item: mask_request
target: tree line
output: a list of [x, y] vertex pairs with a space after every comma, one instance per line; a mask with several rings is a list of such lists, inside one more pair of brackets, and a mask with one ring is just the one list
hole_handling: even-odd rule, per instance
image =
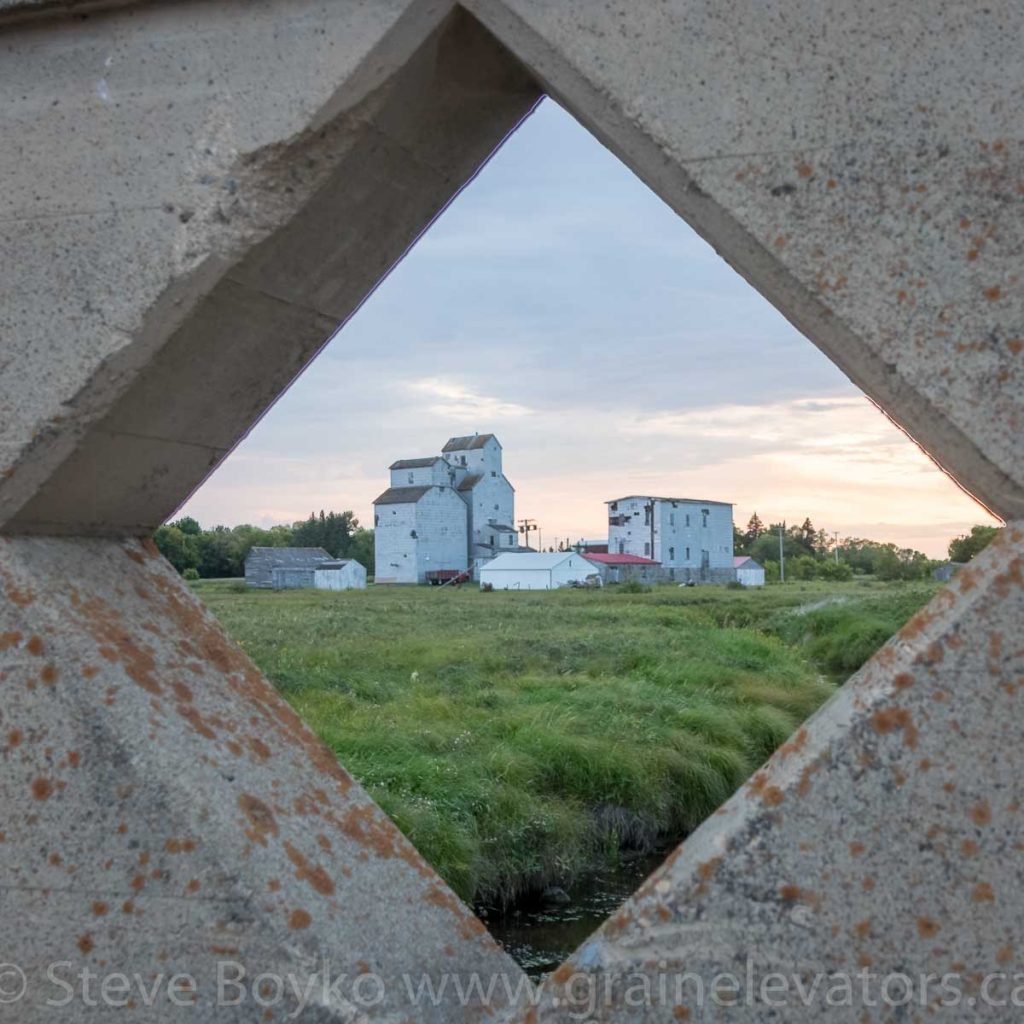
[[231, 527], [220, 525], [204, 530], [193, 517], [184, 517], [158, 528], [154, 536], [157, 547], [179, 573], [189, 578], [219, 578], [243, 576], [245, 559], [252, 547], [322, 547], [334, 558], [354, 558], [365, 566], [369, 575], [374, 573], [374, 530], [362, 528], [352, 511], [321, 511], [290, 525], [277, 525], [266, 529], [248, 524]]
[[[755, 511], [744, 530], [734, 527], [734, 554], [750, 556], [765, 568], [767, 580], [778, 580], [780, 572], [779, 544], [781, 531], [786, 578], [791, 579], [820, 579], [845, 580], [857, 575], [870, 575], [883, 580], [910, 580], [927, 578], [941, 562], [930, 558], [920, 551], [889, 543], [854, 537], [839, 538], [815, 527], [808, 516], [800, 525], [786, 526], [782, 523], [771, 523], [766, 526]], [[958, 563], [968, 562], [989, 544], [999, 531], [996, 527], [974, 526], [969, 534], [953, 538], [948, 545], [949, 560]]]

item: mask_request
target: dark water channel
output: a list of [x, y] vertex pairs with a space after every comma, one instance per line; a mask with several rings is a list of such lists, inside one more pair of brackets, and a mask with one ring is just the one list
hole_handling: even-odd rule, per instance
[[580, 878], [566, 890], [567, 900], [542, 900], [501, 913], [483, 908], [477, 908], [490, 932], [532, 978], [540, 979], [559, 965], [630, 897], [643, 881], [663, 862], [672, 847], [624, 860], [619, 866], [599, 871]]

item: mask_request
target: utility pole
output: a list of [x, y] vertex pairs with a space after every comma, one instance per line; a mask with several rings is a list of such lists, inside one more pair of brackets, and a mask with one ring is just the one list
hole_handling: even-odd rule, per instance
[[785, 583], [784, 548], [784, 543], [785, 521], [783, 521], [779, 529], [779, 544], [780, 566], [780, 583]]
[[538, 532], [538, 541], [539, 539], [539, 527], [535, 519], [521, 519], [519, 521], [518, 532], [523, 535], [525, 546], [529, 547], [530, 533], [536, 531]]
[[838, 534], [837, 531], [834, 531], [834, 546], [835, 562], [838, 566], [839, 562]]

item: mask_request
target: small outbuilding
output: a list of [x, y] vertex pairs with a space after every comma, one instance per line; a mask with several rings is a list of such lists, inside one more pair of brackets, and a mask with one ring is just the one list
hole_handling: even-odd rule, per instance
[[733, 565], [737, 582], [746, 587], [761, 587], [765, 585], [765, 568], [748, 556], [734, 556]]
[[575, 583], [584, 584], [589, 577], [600, 577], [599, 567], [579, 553], [572, 551], [546, 553], [529, 551], [505, 553], [488, 562], [479, 571], [479, 579], [482, 587], [488, 584], [496, 590], [548, 590], [571, 585]]
[[337, 591], [351, 589], [365, 589], [367, 584], [367, 573], [365, 567], [355, 559], [338, 559], [320, 563], [315, 569], [313, 586], [317, 589]]
[[[245, 560], [245, 580], [248, 586], [268, 589], [276, 586], [273, 575], [275, 569], [303, 570], [311, 574], [314, 567], [322, 562], [331, 560], [331, 555], [321, 547], [282, 547], [254, 546], [248, 553]], [[287, 586], [314, 586], [310, 574], [308, 583], [288, 582]], [[281, 576], [283, 587], [285, 579], [291, 577]]]
[[659, 583], [664, 575], [660, 563], [649, 558], [626, 553], [610, 553], [586, 552], [586, 558], [599, 566], [606, 582], [611, 583], [627, 582], [631, 580], [647, 583]]

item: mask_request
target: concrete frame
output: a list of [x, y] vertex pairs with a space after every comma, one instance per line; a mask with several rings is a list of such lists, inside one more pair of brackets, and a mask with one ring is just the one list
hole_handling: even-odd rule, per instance
[[[195, 1007], [133, 1006], [130, 1020], [253, 1020], [255, 1008], [208, 1002], [217, 957], [308, 980], [327, 971], [380, 980], [386, 995], [370, 1006], [348, 988], [322, 991], [300, 1014], [307, 1021], [578, 1021], [573, 987], [582, 978], [603, 985], [592, 1021], [776, 1020], [764, 1002], [702, 1009], [687, 998], [634, 1006], [628, 984], [682, 970], [711, 975], [741, 968], [955, 974], [966, 987], [960, 1003], [916, 1008], [939, 1020], [1016, 1019], [980, 999], [988, 972], [1013, 972], [1024, 947], [1020, 889], [1024, 651], [1024, 299], [1021, 286], [1024, 105], [1018, 50], [1024, 7], [1002, 0], [977, 8], [950, 0], [878, 7], [865, 0], [671, 0], [661, 3], [518, 0], [266, 0], [262, 3], [0, 0], [0, 50], [3, 54], [0, 349], [0, 656], [3, 828], [0, 845], [0, 914], [29, 986], [18, 1004], [0, 1003], [0, 1020], [65, 1020], [43, 1001], [47, 963], [196, 977]], [[554, 96], [705, 237], [969, 491], [1010, 523], [1005, 535], [907, 626], [734, 797], [535, 996], [513, 965], [142, 539], [202, 481], [544, 91]], [[453, 971], [512, 982], [491, 997], [413, 1003], [402, 994], [405, 975]], [[823, 988], [783, 1020], [887, 1020], [886, 1011], [828, 1005]], [[123, 1019], [127, 1010], [75, 1005], [74, 1020]], [[284, 1020], [296, 1000], [266, 1010]]]

